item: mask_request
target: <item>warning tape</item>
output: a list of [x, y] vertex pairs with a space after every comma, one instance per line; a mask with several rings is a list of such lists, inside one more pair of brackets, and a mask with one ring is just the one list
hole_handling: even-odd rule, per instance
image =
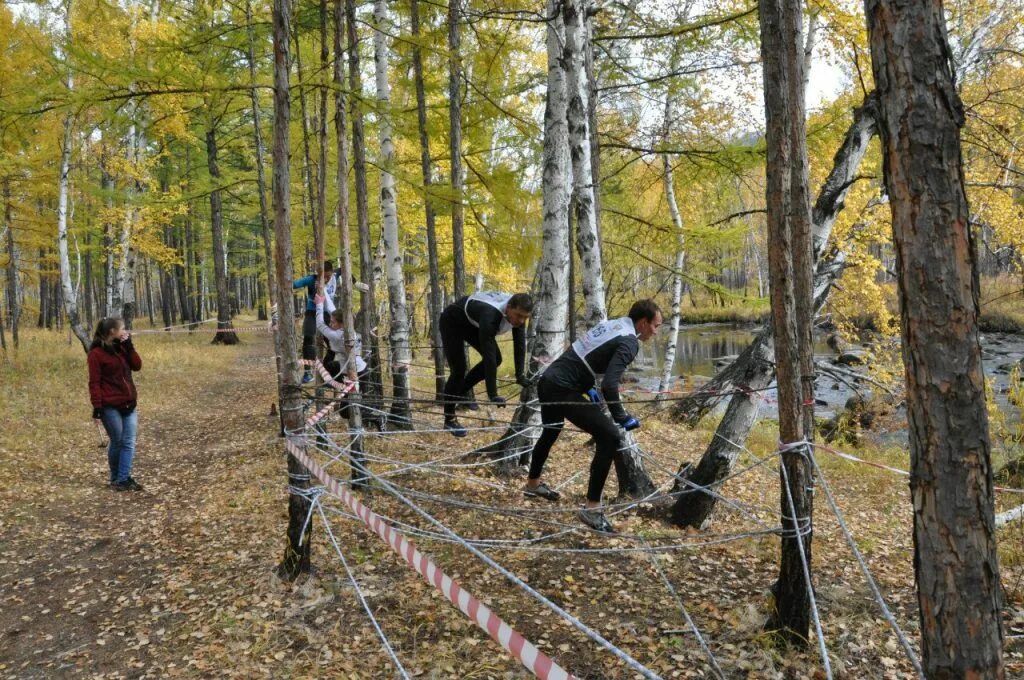
[[319, 360], [309, 360], [303, 359], [298, 362], [303, 365], [312, 367], [319, 372], [325, 383], [346, 393], [350, 391], [357, 386], [357, 383], [351, 383], [346, 379], [344, 383], [340, 383], [333, 378], [324, 366]]
[[[820, 449], [846, 460], [885, 470], [903, 476], [909, 476], [911, 472], [874, 462], [865, 460], [854, 455], [836, 450], [821, 444], [814, 444], [815, 448]], [[1024, 489], [994, 486], [994, 491], [1000, 493], [1024, 494]]]
[[149, 329], [133, 330], [131, 334], [170, 334], [181, 333], [214, 332], [272, 332], [272, 327], [268, 326], [248, 326], [246, 327], [236, 327], [219, 329], [209, 328], [196, 328], [192, 329], [184, 328], [173, 328]]
[[541, 680], [567, 680], [575, 678], [511, 627], [489, 608], [442, 571], [430, 557], [420, 552], [406, 536], [383, 521], [381, 517], [364, 505], [347, 489], [340, 484], [290, 440], [286, 440], [285, 445], [289, 452], [317, 478], [333, 494], [342, 500], [363, 523], [381, 538], [411, 567], [503, 648]]

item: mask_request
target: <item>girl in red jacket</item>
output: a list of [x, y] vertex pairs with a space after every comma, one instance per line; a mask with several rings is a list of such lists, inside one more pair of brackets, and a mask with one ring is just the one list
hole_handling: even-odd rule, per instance
[[140, 491], [144, 488], [131, 477], [137, 431], [136, 390], [132, 377], [132, 372], [141, 370], [142, 362], [132, 343], [131, 336], [119, 318], [104, 318], [97, 325], [88, 358], [89, 388], [93, 411], [93, 418], [101, 421], [109, 437], [108, 458], [110, 470], [110, 484], [116, 491]]

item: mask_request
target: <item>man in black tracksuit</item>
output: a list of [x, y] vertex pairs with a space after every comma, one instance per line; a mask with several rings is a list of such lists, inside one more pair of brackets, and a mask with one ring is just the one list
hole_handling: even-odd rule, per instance
[[[531, 466], [524, 494], [554, 501], [559, 500], [559, 494], [540, 481], [541, 474], [551, 448], [561, 432], [566, 419], [594, 437], [597, 449], [591, 465], [586, 507], [579, 512], [580, 519], [591, 528], [608, 533], [615, 533], [600, 509], [602, 493], [612, 464], [618, 453], [621, 442], [620, 427], [627, 431], [639, 427], [639, 420], [627, 412], [620, 401], [619, 387], [622, 374], [635, 358], [639, 350], [639, 343], [652, 337], [662, 322], [662, 315], [656, 303], [651, 300], [640, 300], [633, 304], [627, 317], [601, 322], [576, 341], [544, 371], [538, 384], [538, 392], [544, 429], [532, 452]], [[611, 418], [602, 410], [595, 385], [598, 375], [602, 375], [601, 390]]]
[[[525, 354], [525, 333], [523, 328], [533, 309], [533, 300], [528, 293], [507, 294], [496, 292], [479, 292], [458, 299], [441, 313], [439, 325], [443, 348], [451, 373], [445, 386], [444, 427], [456, 437], [466, 436], [466, 431], [455, 417], [456, 403], [479, 382], [485, 381], [490, 402], [502, 405], [505, 400], [497, 394], [497, 368], [503, 361], [495, 336], [512, 331], [517, 382], [523, 385], [527, 384], [524, 368]], [[467, 372], [464, 341], [478, 351], [483, 359]]]

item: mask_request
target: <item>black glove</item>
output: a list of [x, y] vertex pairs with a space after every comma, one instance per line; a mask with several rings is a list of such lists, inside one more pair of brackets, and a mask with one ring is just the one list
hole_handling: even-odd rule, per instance
[[625, 418], [617, 420], [617, 423], [626, 431], [630, 431], [640, 427], [640, 421], [634, 416], [627, 413]]
[[529, 379], [523, 374], [516, 375], [516, 382], [519, 386], [524, 387], [528, 387], [531, 383]]
[[102, 408], [97, 407], [93, 409], [92, 418], [98, 420], [102, 419]]
[[495, 405], [500, 408], [504, 408], [506, 404], [505, 398], [500, 396], [491, 396], [490, 399], [491, 403]]

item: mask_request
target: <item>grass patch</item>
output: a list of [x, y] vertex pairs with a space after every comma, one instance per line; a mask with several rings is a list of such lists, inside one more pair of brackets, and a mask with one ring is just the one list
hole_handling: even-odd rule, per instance
[[1019, 333], [1024, 332], [1024, 284], [1020, 279], [1003, 276], [982, 281], [981, 308], [979, 327], [984, 332], [1002, 332]]

